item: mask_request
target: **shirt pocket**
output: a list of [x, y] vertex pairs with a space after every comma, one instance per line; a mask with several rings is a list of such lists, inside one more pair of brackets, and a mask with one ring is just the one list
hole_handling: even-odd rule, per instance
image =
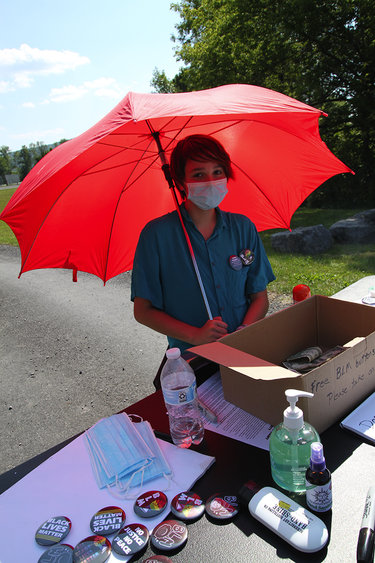
[[234, 308], [247, 306], [248, 301], [246, 295], [246, 287], [248, 271], [248, 267], [244, 267], [239, 270], [230, 269], [227, 276], [228, 280], [228, 300], [231, 306]]

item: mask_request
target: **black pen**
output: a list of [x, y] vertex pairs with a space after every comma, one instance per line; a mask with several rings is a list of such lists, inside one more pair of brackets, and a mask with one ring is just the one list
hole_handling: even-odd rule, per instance
[[359, 534], [357, 546], [357, 563], [368, 563], [373, 561], [374, 540], [375, 518], [375, 487], [371, 486], [368, 491], [365, 504], [361, 528]]

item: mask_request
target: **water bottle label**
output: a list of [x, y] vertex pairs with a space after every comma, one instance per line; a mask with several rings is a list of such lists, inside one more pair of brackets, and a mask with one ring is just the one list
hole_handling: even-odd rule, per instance
[[172, 389], [164, 389], [163, 394], [165, 402], [171, 405], [179, 405], [188, 403], [193, 401], [196, 397], [196, 382], [194, 381], [191, 386], [182, 388]]

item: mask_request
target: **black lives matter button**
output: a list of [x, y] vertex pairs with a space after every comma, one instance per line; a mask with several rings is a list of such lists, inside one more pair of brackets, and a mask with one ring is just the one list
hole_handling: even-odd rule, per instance
[[67, 544], [57, 544], [59, 545], [54, 545], [48, 548], [41, 556], [38, 561], [38, 563], [73, 563], [73, 547]]
[[126, 516], [124, 510], [118, 507], [112, 506], [103, 508], [95, 513], [90, 522], [91, 531], [95, 534], [103, 536], [108, 536], [115, 533], [121, 529], [125, 522]]
[[86, 538], [77, 544], [73, 552], [73, 559], [74, 563], [89, 563], [93, 562], [98, 563], [104, 563], [109, 557], [112, 550], [110, 541], [106, 538], [102, 536], [95, 535]]
[[188, 533], [186, 524], [178, 520], [164, 520], [154, 528], [151, 534], [151, 543], [156, 548], [163, 551], [171, 551], [179, 548], [184, 545], [187, 540]]
[[146, 547], [149, 537], [149, 531], [143, 524], [133, 523], [123, 527], [119, 533], [115, 537], [112, 541], [112, 547], [113, 551], [122, 556], [132, 556], [142, 551]]
[[175, 516], [184, 520], [193, 520], [200, 517], [204, 512], [205, 506], [203, 501], [199, 495], [191, 491], [187, 492], [182, 492], [175, 496], [171, 502], [171, 511]]
[[69, 533], [71, 528], [71, 520], [64, 516], [57, 516], [50, 518], [39, 527], [35, 535], [35, 539], [38, 544], [44, 546], [50, 546], [58, 543], [64, 539]]
[[163, 492], [159, 491], [149, 491], [142, 494], [136, 499], [134, 506], [134, 511], [136, 515], [145, 518], [151, 518], [160, 515], [165, 509], [167, 505], [168, 501], [166, 496]]
[[206, 510], [207, 514], [213, 518], [220, 520], [224, 520], [232, 518], [239, 513], [239, 500], [236, 495], [218, 494], [214, 494], [207, 500], [206, 505]]

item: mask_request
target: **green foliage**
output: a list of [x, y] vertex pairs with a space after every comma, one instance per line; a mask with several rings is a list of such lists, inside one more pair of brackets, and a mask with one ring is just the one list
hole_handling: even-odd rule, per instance
[[[3, 221], [0, 221], [0, 245], [5, 244], [15, 246], [17, 246], [17, 240], [9, 226]], [[6, 189], [0, 190], [0, 212], [2, 211], [15, 191], [15, 187], [10, 189]]]
[[32, 167], [32, 154], [30, 150], [24, 145], [23, 145], [20, 151], [16, 155], [16, 160], [18, 168], [20, 179], [22, 181], [30, 171]]
[[0, 184], [4, 184], [5, 182], [5, 176], [6, 174], [10, 174], [12, 170], [11, 159], [9, 148], [9, 147], [4, 145], [0, 147]]
[[372, 0], [182, 0], [171, 5], [180, 14], [180, 22], [176, 27], [176, 58], [185, 64], [176, 76], [169, 80], [163, 72], [156, 71], [154, 86], [158, 91], [189, 91], [213, 87], [229, 83], [246, 83], [262, 86], [276, 90], [319, 108], [329, 114], [329, 118], [322, 118], [320, 131], [323, 139], [334, 153], [356, 172], [356, 176], [342, 175], [329, 180], [329, 186], [315, 192], [311, 199], [312, 206], [375, 205], [375, 40], [375, 12]]
[[[271, 290], [279, 294], [291, 294], [292, 288], [299, 283], [306, 283], [311, 289], [313, 294], [331, 295], [363, 277], [373, 275], [375, 270], [375, 249], [373, 244], [339, 244], [335, 243], [329, 251], [315, 256], [291, 254], [284, 254], [271, 249], [271, 235], [278, 230], [269, 230], [261, 233], [261, 237], [277, 279], [269, 286]], [[293, 216], [291, 224], [292, 228], [322, 224], [327, 228], [340, 219], [348, 218], [364, 209], [313, 209], [299, 208]]]

